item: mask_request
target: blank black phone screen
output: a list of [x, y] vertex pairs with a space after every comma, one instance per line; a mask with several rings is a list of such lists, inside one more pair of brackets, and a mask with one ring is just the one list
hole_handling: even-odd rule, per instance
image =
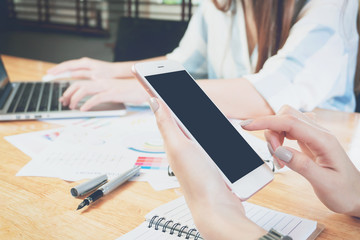
[[185, 70], [180, 71], [148, 76], [144, 76], [147, 80], [166, 103], [187, 129], [222, 171], [232, 184], [233, 183], [264, 163], [252, 148], [248, 144], [232, 125]]

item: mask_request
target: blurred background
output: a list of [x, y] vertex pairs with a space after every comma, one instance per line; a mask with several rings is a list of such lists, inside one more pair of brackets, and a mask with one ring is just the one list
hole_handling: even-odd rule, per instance
[[0, 53], [3, 54], [58, 63], [66, 60], [83, 57], [89, 57], [109, 61], [120, 61], [133, 60], [164, 55], [176, 47], [185, 31], [190, 18], [198, 6], [198, 0], [74, 0], [0, 0]]

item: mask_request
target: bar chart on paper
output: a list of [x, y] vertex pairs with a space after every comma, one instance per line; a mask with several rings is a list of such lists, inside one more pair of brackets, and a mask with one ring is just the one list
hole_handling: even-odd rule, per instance
[[163, 140], [161, 138], [159, 133], [153, 132], [144, 132], [146, 133], [135, 134], [127, 138], [127, 148], [134, 153], [137, 154], [137, 159], [135, 165], [140, 165], [142, 170], [167, 170], [168, 164], [167, 160], [165, 156], [165, 152], [163, 144]]
[[168, 166], [168, 162], [167, 162], [166, 158], [162, 157], [155, 157], [141, 156], [139, 157], [138, 157], [136, 162], [135, 165], [140, 166], [141, 166], [141, 169], [156, 170], [166, 170]]

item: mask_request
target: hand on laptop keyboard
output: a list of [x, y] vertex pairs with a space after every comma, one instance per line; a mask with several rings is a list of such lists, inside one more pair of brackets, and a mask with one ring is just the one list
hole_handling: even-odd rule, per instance
[[63, 95], [60, 99], [60, 102], [65, 106], [69, 106], [70, 109], [76, 109], [79, 103], [84, 97], [91, 96], [80, 108], [81, 111], [87, 111], [93, 107], [99, 104], [109, 102], [113, 102], [122, 103], [124, 102], [141, 103], [145, 102], [147, 100], [148, 96], [146, 92], [136, 80], [103, 80], [101, 81], [81, 81], [75, 82], [65, 91]]

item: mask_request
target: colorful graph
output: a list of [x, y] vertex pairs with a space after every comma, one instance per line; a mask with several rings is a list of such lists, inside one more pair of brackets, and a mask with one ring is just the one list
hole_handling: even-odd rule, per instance
[[128, 149], [139, 153], [154, 154], [165, 154], [163, 143], [161, 137], [152, 133], [150, 134], [142, 134], [133, 136], [127, 139], [126, 144], [127, 142], [128, 148]]
[[55, 132], [48, 133], [43, 136], [44, 138], [50, 141], [54, 141], [55, 139], [59, 137], [60, 133], [59, 131], [55, 131]]
[[166, 170], [168, 166], [168, 162], [167, 162], [166, 158], [158, 157], [138, 157], [136, 162], [135, 165], [140, 166], [141, 166], [141, 169], [162, 170]]

